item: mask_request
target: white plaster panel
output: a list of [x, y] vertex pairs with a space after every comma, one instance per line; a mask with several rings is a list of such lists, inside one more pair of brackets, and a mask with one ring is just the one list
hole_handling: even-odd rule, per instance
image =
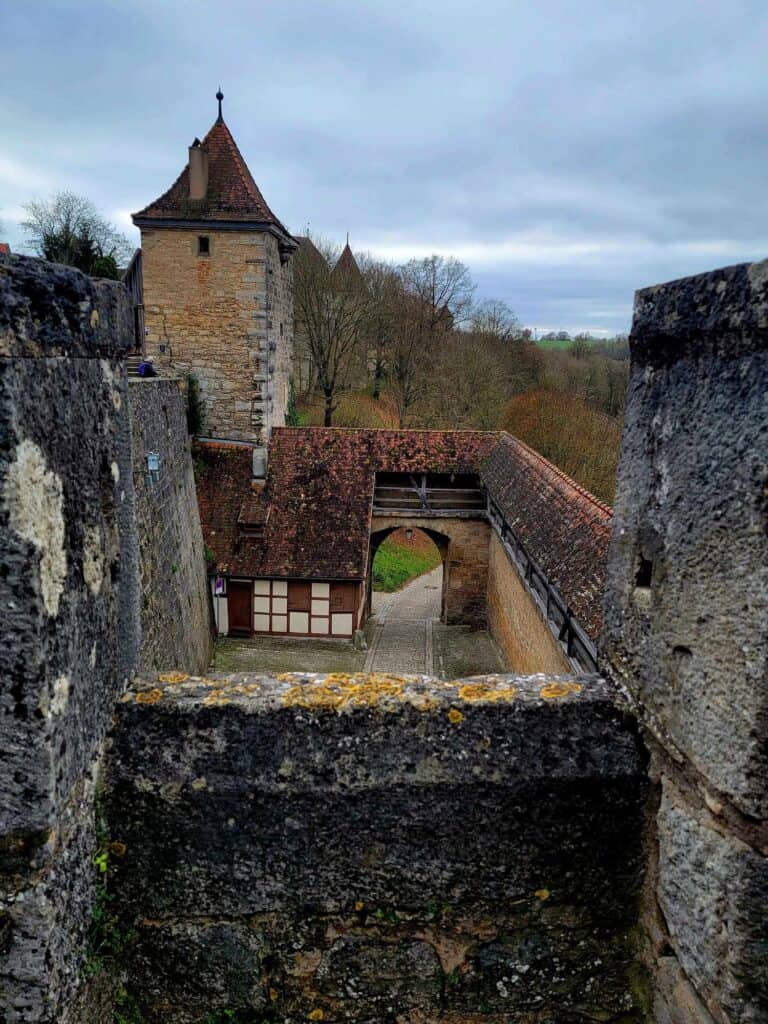
[[253, 585], [254, 587], [254, 595], [268, 595], [270, 591], [270, 580], [255, 580]]
[[353, 617], [352, 613], [335, 613], [332, 617], [332, 635], [351, 635], [353, 631]]
[[330, 590], [330, 585], [327, 583], [312, 582], [312, 598], [329, 598]]
[[270, 627], [270, 618], [268, 614], [258, 614], [254, 616], [254, 630], [261, 632], [268, 632]]
[[273, 615], [272, 620], [272, 631], [275, 633], [287, 632], [288, 626], [288, 621], [287, 616]]
[[318, 600], [313, 598], [311, 603], [312, 607], [311, 610], [313, 615], [327, 616], [329, 613], [329, 602], [326, 600]]
[[253, 609], [255, 613], [268, 613], [270, 609], [270, 600], [268, 596], [264, 597], [258, 596], [253, 598]]
[[282, 615], [287, 613], [287, 598], [279, 597], [272, 597], [272, 608], [273, 614], [280, 614]]
[[288, 586], [287, 581], [279, 581], [277, 580], [272, 582], [272, 590], [273, 596], [287, 596], [287, 592]]
[[329, 618], [325, 617], [313, 617], [311, 621], [311, 633], [319, 635], [329, 635]]
[[220, 596], [216, 598], [216, 619], [218, 631], [220, 635], [228, 635], [228, 604], [226, 596]]
[[309, 614], [306, 612], [290, 612], [290, 631], [293, 633], [309, 633]]

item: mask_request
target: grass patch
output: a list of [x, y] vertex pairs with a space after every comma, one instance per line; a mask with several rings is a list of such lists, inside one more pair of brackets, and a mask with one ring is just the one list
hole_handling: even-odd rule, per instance
[[427, 547], [415, 548], [398, 544], [388, 539], [383, 542], [377, 552], [373, 565], [373, 589], [377, 591], [390, 592], [398, 590], [410, 581], [434, 569], [440, 565], [441, 560], [439, 552], [435, 546], [431, 544]]

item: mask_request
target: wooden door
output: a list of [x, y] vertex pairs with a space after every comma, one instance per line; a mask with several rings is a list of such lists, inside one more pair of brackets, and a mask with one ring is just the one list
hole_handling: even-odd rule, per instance
[[251, 635], [253, 628], [253, 614], [252, 607], [253, 585], [248, 582], [237, 582], [229, 580], [227, 584], [228, 613], [229, 623], [229, 633], [236, 635]]
[[310, 631], [311, 583], [307, 582], [289, 581], [287, 598], [288, 618], [288, 632], [295, 635], [309, 635]]
[[311, 605], [311, 583], [291, 581], [288, 584], [287, 608], [289, 612], [292, 611], [309, 612]]
[[357, 585], [349, 583], [332, 583], [330, 587], [330, 608], [331, 612], [349, 612], [354, 613], [357, 609]]

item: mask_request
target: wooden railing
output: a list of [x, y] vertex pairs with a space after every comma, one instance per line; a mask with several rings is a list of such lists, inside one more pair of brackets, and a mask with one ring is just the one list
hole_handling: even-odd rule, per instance
[[410, 485], [383, 485], [379, 484], [375, 485], [373, 504], [375, 513], [404, 513], [426, 515], [484, 514], [486, 510], [486, 499], [484, 490], [479, 487], [427, 487], [426, 476], [412, 475]]

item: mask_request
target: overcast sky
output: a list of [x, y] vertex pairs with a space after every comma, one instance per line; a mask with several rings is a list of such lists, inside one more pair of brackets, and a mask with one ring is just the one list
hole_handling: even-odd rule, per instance
[[409, 0], [182, 0], [0, 0], [0, 237], [20, 247], [21, 203], [64, 188], [86, 195], [134, 238], [129, 215], [168, 188], [186, 162], [186, 147], [216, 119], [216, 86], [224, 88], [224, 116], [272, 209], [295, 232], [311, 231], [365, 249], [398, 261], [435, 252], [456, 255], [470, 266], [480, 297], [502, 298], [532, 327], [614, 333], [629, 328], [634, 288], [726, 264], [768, 256], [768, 8], [766, 0]]

